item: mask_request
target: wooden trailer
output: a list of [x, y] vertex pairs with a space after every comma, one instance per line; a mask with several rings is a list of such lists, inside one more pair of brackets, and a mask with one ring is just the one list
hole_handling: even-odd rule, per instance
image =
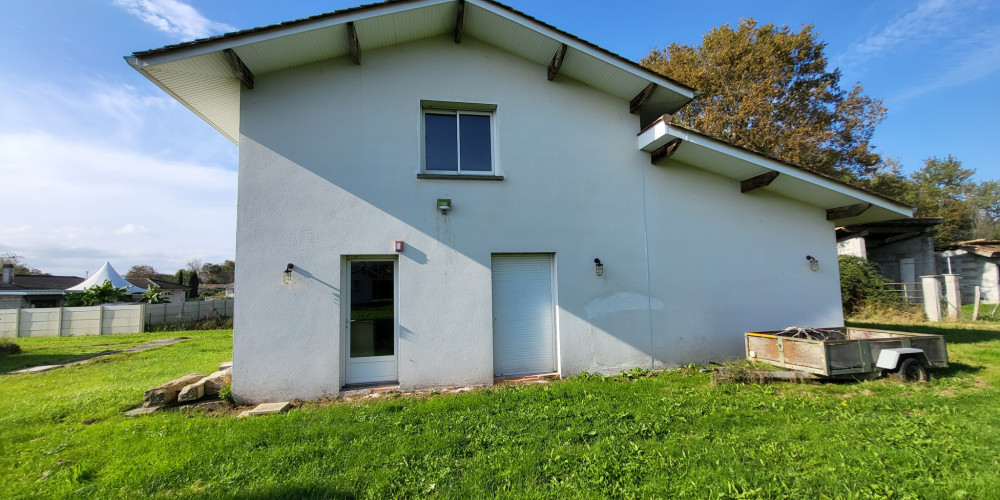
[[792, 337], [788, 330], [778, 331], [746, 332], [745, 337], [746, 356], [748, 360], [764, 362], [777, 366], [823, 377], [868, 377], [879, 376], [886, 372], [892, 372], [904, 380], [927, 380], [926, 368], [947, 368], [948, 361], [945, 339], [940, 335], [888, 331], [849, 327], [819, 329], [832, 334], [824, 340]]

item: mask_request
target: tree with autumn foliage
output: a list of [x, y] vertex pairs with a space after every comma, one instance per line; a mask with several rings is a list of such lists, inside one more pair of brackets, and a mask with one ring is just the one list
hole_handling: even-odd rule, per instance
[[654, 50], [641, 62], [644, 66], [698, 90], [700, 94], [693, 102], [675, 114], [675, 118], [697, 130], [746, 148], [849, 181], [870, 180], [883, 169], [883, 160], [869, 143], [875, 127], [884, 119], [886, 111], [881, 101], [865, 95], [859, 83], [847, 92], [840, 87], [841, 71], [828, 68], [824, 48], [810, 24], [795, 32], [786, 26], [760, 25], [752, 18], [743, 20], [735, 30], [727, 24], [709, 31], [698, 46], [672, 44], [662, 50]]

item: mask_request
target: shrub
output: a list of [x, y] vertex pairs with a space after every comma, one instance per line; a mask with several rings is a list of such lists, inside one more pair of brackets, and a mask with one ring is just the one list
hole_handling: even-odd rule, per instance
[[233, 384], [229, 383], [220, 389], [218, 394], [219, 398], [228, 402], [231, 404], [234, 404], [234, 400], [232, 394], [232, 385]]
[[845, 315], [850, 315], [864, 307], [889, 307], [900, 301], [898, 297], [887, 289], [888, 280], [880, 273], [878, 265], [863, 258], [852, 256], [839, 256], [839, 262], [842, 304]]
[[11, 355], [20, 353], [21, 349], [19, 345], [13, 342], [6, 340], [0, 340], [0, 355]]

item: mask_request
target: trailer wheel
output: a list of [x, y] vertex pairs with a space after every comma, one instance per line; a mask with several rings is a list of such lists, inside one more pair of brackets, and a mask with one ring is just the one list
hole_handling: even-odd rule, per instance
[[908, 358], [901, 363], [899, 369], [895, 373], [895, 377], [902, 382], [925, 382], [929, 381], [929, 375], [926, 369], [918, 359], [914, 358]]

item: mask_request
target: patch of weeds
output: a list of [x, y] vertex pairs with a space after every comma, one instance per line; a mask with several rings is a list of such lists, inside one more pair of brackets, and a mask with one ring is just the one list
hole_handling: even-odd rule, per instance
[[719, 370], [713, 373], [711, 378], [713, 387], [714, 386], [730, 383], [761, 384], [772, 382], [773, 378], [769, 371], [754, 366], [748, 363], [737, 363]]
[[219, 398], [227, 402], [231, 405], [235, 405], [235, 401], [232, 394], [232, 383], [228, 383], [220, 389], [218, 394]]
[[6, 340], [0, 340], [0, 355], [13, 355], [21, 353], [21, 347], [17, 344], [13, 342]]
[[230, 316], [211, 316], [206, 319], [165, 324], [149, 325], [146, 329], [147, 332], [166, 332], [196, 330], [225, 330], [233, 328], [233, 318]]
[[649, 370], [637, 367], [635, 367], [628, 371], [623, 371], [615, 377], [618, 379], [624, 381], [634, 381], [643, 378], [648, 378], [652, 376], [652, 372]]

